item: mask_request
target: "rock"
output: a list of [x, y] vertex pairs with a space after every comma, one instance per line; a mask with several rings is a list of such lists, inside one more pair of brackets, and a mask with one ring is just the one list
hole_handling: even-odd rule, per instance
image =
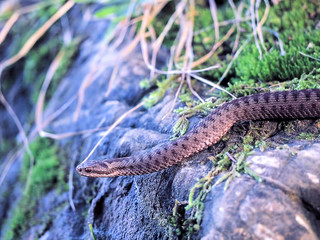
[[320, 167], [320, 143], [308, 144], [294, 144], [286, 149], [281, 149], [269, 150], [262, 153], [258, 151], [246, 160], [251, 163], [250, 168], [259, 174], [263, 180], [262, 184], [245, 175], [233, 181], [226, 192], [221, 186], [214, 187], [211, 191], [206, 200], [202, 226], [199, 236], [203, 239], [299, 239], [319, 239], [320, 233], [320, 204], [320, 181], [319, 177]]

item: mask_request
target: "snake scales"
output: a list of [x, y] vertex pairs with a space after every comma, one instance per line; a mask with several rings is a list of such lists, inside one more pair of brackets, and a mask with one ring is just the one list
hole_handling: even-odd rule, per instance
[[306, 89], [308, 90], [289, 91], [266, 93], [247, 96], [233, 100], [217, 108], [213, 111], [188, 133], [176, 140], [166, 143], [158, 145], [152, 148], [129, 157], [109, 159], [97, 161], [98, 160], [88, 160], [82, 163], [77, 166], [77, 172], [83, 176], [92, 177], [110, 177], [126, 175], [137, 175], [151, 173], [167, 168], [200, 151], [218, 142], [225, 133], [232, 127], [234, 123], [240, 120], [260, 120], [318, 118], [320, 117], [320, 89]]

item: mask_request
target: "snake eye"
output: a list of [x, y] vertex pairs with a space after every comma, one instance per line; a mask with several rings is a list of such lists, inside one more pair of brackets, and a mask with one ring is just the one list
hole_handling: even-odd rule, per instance
[[92, 170], [89, 168], [85, 168], [85, 170], [84, 168], [85, 172], [90, 173]]

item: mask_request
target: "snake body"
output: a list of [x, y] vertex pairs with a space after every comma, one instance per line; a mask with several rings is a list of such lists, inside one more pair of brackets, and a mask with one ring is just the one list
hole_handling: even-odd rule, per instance
[[127, 175], [137, 175], [151, 173], [167, 168], [200, 151], [218, 142], [227, 132], [233, 125], [236, 121], [284, 119], [320, 118], [320, 89], [308, 89], [306, 90], [299, 90], [257, 94], [236, 99], [226, 103], [212, 111], [209, 115], [199, 122], [193, 129], [183, 136], [176, 140], [166, 143], [158, 145], [150, 149], [138, 153], [129, 157], [100, 160], [88, 160], [82, 163], [77, 166], [77, 172], [83, 176], [92, 177], [111, 177]]

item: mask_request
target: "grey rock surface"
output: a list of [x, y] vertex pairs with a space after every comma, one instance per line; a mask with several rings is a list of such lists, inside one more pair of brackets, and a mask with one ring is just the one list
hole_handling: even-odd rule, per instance
[[262, 153], [258, 151], [247, 159], [252, 169], [262, 177], [263, 182], [259, 183], [253, 179], [245, 176], [238, 178], [230, 184], [230, 188], [225, 193], [220, 186], [214, 187], [206, 200], [206, 210], [204, 214], [202, 225], [203, 227], [200, 233], [201, 239], [319, 239], [320, 233], [320, 217], [319, 213], [320, 205], [320, 179], [319, 175], [320, 169], [320, 143], [308, 144], [295, 144], [285, 149], [281, 149], [269, 150]]

